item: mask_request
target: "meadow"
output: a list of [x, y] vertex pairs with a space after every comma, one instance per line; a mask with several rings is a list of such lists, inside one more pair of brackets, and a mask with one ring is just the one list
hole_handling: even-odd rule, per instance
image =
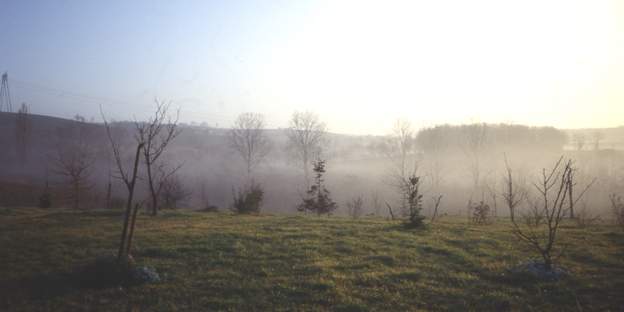
[[612, 225], [597, 225], [581, 228], [571, 223], [562, 225], [560, 239], [565, 249], [557, 264], [570, 274], [558, 281], [546, 281], [512, 269], [520, 263], [538, 256], [512, 235], [508, 221], [501, 219], [487, 225], [473, 225], [458, 217], [445, 217], [421, 229], [406, 229], [400, 222], [371, 217], [356, 219], [294, 215], [235, 215], [227, 213], [165, 212], [158, 217], [138, 216], [133, 254], [137, 264], [155, 268], [162, 278], [161, 282], [130, 287], [85, 288], [72, 281], [77, 269], [98, 257], [116, 253], [122, 221], [121, 212], [100, 210], [84, 211], [56, 209], [4, 208], [0, 210], [0, 311], [262, 311], [304, 310], [365, 311], [449, 310], [497, 311], [514, 310], [537, 311], [559, 310], [574, 311], [624, 311], [624, 231]]

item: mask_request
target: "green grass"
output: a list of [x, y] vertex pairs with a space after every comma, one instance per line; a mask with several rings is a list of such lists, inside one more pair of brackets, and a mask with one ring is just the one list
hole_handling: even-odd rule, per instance
[[537, 257], [512, 236], [505, 221], [485, 226], [470, 226], [460, 219], [444, 219], [423, 229], [405, 229], [399, 223], [378, 219], [351, 220], [337, 217], [269, 216], [235, 216], [228, 214], [170, 213], [157, 217], [139, 216], [133, 254], [138, 264], [154, 267], [164, 278], [163, 282], [127, 288], [81, 289], [68, 285], [67, 276], [98, 256], [115, 253], [122, 218], [118, 212], [80, 212], [60, 210], [4, 209], [0, 215], [0, 310], [97, 311], [121, 311], [132, 308], [136, 311], [269, 310], [326, 310], [349, 311], [382, 310], [472, 310], [476, 311], [493, 310], [624, 310], [624, 233], [616, 227], [599, 226], [580, 229], [570, 225], [562, 228], [561, 239], [567, 247], [560, 263], [572, 276], [556, 282], [541, 281], [527, 275], [513, 274], [508, 271], [520, 262]]

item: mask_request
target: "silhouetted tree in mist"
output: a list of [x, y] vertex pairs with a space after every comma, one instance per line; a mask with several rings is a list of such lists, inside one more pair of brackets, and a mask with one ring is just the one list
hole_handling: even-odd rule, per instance
[[84, 193], [91, 188], [90, 177], [92, 168], [95, 162], [95, 157], [92, 146], [89, 141], [87, 130], [84, 122], [77, 121], [68, 129], [59, 129], [58, 138], [58, 142], [56, 145], [56, 150], [53, 156], [53, 172], [65, 178], [70, 188], [70, 198], [72, 202], [72, 207], [75, 209], [79, 208]]
[[310, 162], [314, 159], [320, 157], [323, 148], [325, 143], [326, 135], [326, 124], [320, 121], [318, 116], [311, 112], [294, 112], [291, 118], [289, 127], [286, 131], [290, 148], [301, 162], [302, 167], [304, 174], [304, 186], [309, 189], [309, 172]]
[[16, 147], [16, 155], [20, 164], [23, 165], [28, 161], [30, 140], [32, 129], [32, 123], [30, 119], [30, 114], [29, 109], [26, 103], [22, 103], [16, 115], [15, 131]]
[[262, 115], [253, 113], [243, 113], [237, 117], [232, 128], [229, 132], [229, 139], [231, 147], [235, 150], [244, 161], [246, 165], [247, 180], [252, 179], [252, 172], [264, 159], [269, 152], [271, 145], [269, 139], [266, 135], [264, 130], [265, 126], [264, 118]]
[[118, 262], [127, 261], [130, 257], [130, 253], [133, 233], [136, 219], [136, 215], [141, 205], [140, 203], [135, 204], [133, 209], [133, 201], [136, 183], [138, 175], [139, 162], [142, 151], [145, 145], [145, 143], [140, 136], [135, 136], [135, 141], [136, 145], [133, 164], [131, 168], [127, 168], [124, 164], [122, 147], [118, 138], [115, 138], [112, 132], [111, 126], [107, 121], [102, 112], [102, 116], [106, 130], [107, 136], [109, 140], [117, 169], [118, 178], [122, 180], [127, 189], [128, 193], [126, 203], [124, 219], [117, 259]]
[[[539, 180], [533, 184], [537, 193], [537, 199], [529, 203], [528, 211], [522, 214], [523, 222], [518, 222], [517, 218], [512, 219], [512, 231], [515, 236], [539, 253], [543, 260], [545, 269], [551, 271], [553, 263], [557, 256], [554, 253], [558, 246], [558, 233], [561, 223], [567, 212], [571, 200], [577, 202], [591, 185], [589, 183], [576, 198], [571, 197], [571, 186], [575, 184], [574, 170], [572, 160], [564, 161], [563, 155], [550, 170], [543, 169]], [[508, 170], [508, 181], [513, 181], [510, 168]]]
[[388, 138], [387, 143], [386, 156], [390, 162], [389, 175], [389, 179], [388, 183], [396, 190], [400, 197], [400, 204], [401, 214], [405, 216], [409, 215], [409, 193], [405, 191], [410, 188], [410, 177], [415, 176], [418, 168], [418, 161], [415, 150], [414, 132], [412, 128], [411, 123], [405, 120], [397, 120], [393, 129], [393, 134]]
[[324, 214], [329, 214], [337, 208], [337, 204], [330, 198], [330, 192], [325, 188], [323, 176], [326, 171], [325, 168], [325, 161], [320, 159], [314, 162], [315, 181], [314, 182], [307, 191], [306, 197], [304, 197], [303, 202], [299, 205], [298, 210], [304, 212], [311, 212], [319, 215]]
[[[177, 124], [178, 120], [179, 112], [176, 112], [175, 118], [169, 117], [169, 112], [170, 103], [162, 102], [155, 100], [156, 108], [153, 116], [149, 118], [146, 122], [135, 122], [137, 140], [144, 143], [143, 153], [148, 185], [151, 199], [150, 203], [152, 215], [157, 215], [158, 207], [159, 194], [166, 179], [178, 170], [181, 165], [168, 169], [162, 164], [157, 164], [159, 159], [169, 144], [179, 135], [180, 131]], [[158, 167], [158, 170], [154, 170]]]

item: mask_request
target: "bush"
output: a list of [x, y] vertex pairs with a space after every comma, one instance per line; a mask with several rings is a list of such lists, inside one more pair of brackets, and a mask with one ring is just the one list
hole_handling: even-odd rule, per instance
[[611, 194], [609, 197], [611, 202], [612, 210], [613, 216], [614, 214], [616, 224], [623, 228], [624, 230], [624, 202], [622, 199], [622, 197], [615, 194]]
[[259, 213], [263, 202], [264, 192], [260, 184], [252, 181], [248, 186], [240, 190], [236, 191], [233, 190], [233, 198], [234, 202], [230, 210], [240, 214], [244, 214]]
[[425, 218], [421, 213], [422, 209], [422, 199], [423, 195], [419, 193], [420, 177], [414, 175], [410, 176], [405, 185], [405, 191], [407, 196], [407, 200], [409, 207], [409, 218], [407, 224], [410, 227], [418, 227], [422, 226]]
[[348, 215], [354, 219], [360, 218], [363, 213], [363, 200], [361, 196], [357, 196], [359, 197], [354, 198], [347, 202], [346, 207], [347, 205], [347, 211]]
[[471, 212], [472, 217], [471, 219], [473, 223], [478, 224], [486, 224], [489, 222], [490, 218], [490, 206], [486, 203], [484, 201], [480, 201], [477, 205], [471, 202], [469, 202], [469, 208]]
[[302, 203], [297, 207], [298, 211], [307, 212], [313, 212], [320, 216], [322, 214], [330, 214], [337, 208], [337, 204], [331, 199], [329, 191], [324, 186], [323, 174], [325, 173], [325, 160], [319, 160], [314, 163], [313, 169], [316, 174], [315, 178], [315, 182], [307, 191], [307, 197], [303, 198]]
[[204, 207], [204, 208], [198, 210], [198, 212], [214, 213], [219, 211], [219, 210], [218, 206], [211, 204], [207, 203]]
[[41, 208], [50, 208], [51, 206], [51, 197], [49, 192], [44, 192], [39, 198], [38, 207]]
[[574, 219], [576, 222], [577, 226], [582, 228], [585, 227], [591, 226], [600, 221], [600, 216], [591, 213], [587, 207], [585, 203], [583, 203], [582, 209], [578, 210], [576, 214]]

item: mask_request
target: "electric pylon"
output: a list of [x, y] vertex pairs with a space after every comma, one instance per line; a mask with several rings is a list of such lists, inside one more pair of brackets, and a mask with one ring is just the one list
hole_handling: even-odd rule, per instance
[[9, 88], [8, 79], [8, 75], [6, 71], [2, 76], [0, 91], [0, 112], [12, 112], [12, 106]]

